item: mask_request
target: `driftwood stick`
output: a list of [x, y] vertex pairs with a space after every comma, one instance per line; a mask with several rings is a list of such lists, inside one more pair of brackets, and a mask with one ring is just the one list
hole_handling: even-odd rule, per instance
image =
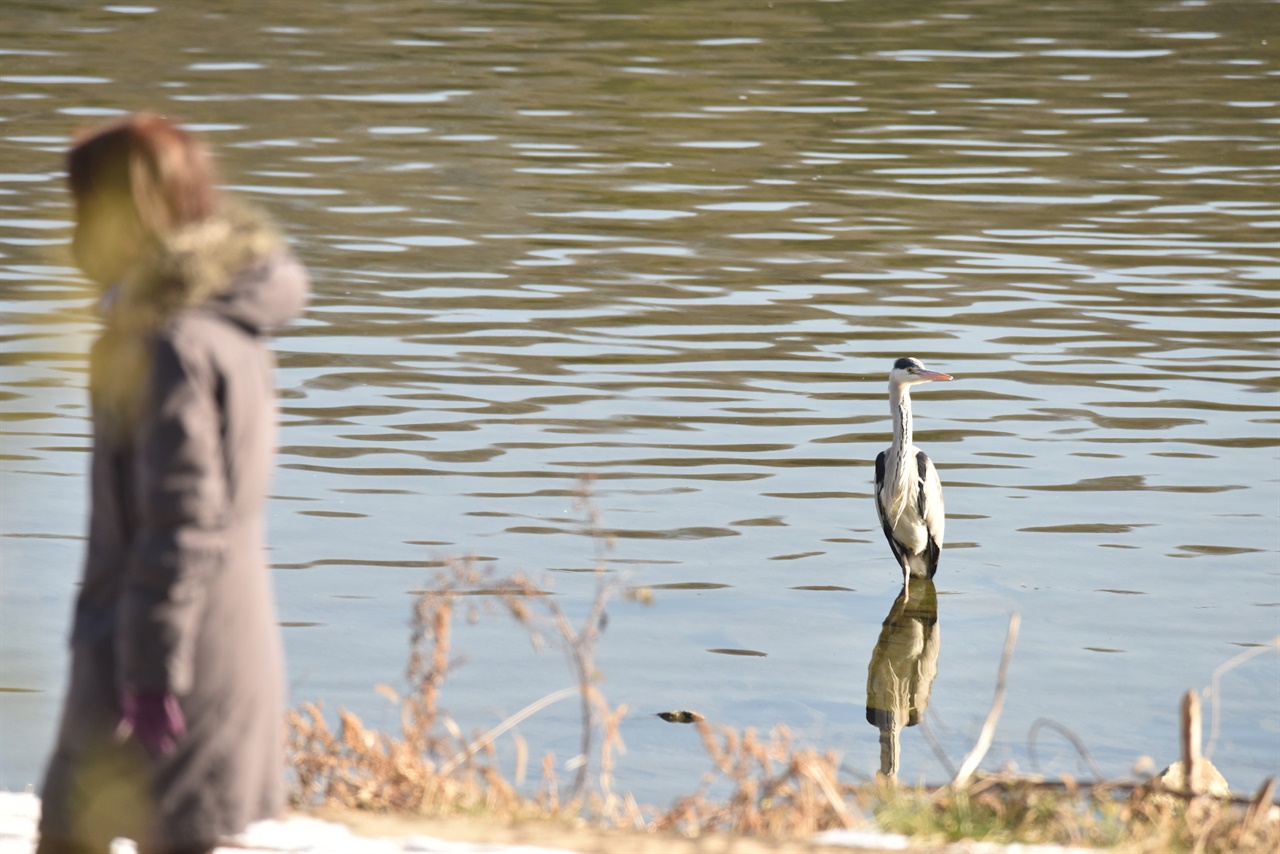
[[1184, 696], [1181, 707], [1181, 744], [1185, 787], [1188, 793], [1198, 795], [1201, 791], [1201, 755], [1202, 723], [1200, 699], [1197, 692], [1189, 689]]
[[1006, 687], [1008, 670], [1020, 627], [1020, 616], [1016, 613], [1011, 615], [1002, 657], [998, 672], [996, 688], [991, 707], [976, 744], [964, 760], [952, 784], [953, 787], [962, 787], [968, 782], [991, 746], [997, 723], [1001, 713]]

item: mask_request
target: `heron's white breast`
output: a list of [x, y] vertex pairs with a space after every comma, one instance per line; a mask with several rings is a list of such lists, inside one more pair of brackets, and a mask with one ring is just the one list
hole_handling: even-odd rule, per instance
[[893, 458], [891, 450], [881, 497], [894, 538], [911, 552], [918, 552], [924, 549], [928, 541], [928, 530], [920, 514], [917, 501], [920, 485], [920, 477], [916, 459], [917, 449], [909, 445], [898, 459]]

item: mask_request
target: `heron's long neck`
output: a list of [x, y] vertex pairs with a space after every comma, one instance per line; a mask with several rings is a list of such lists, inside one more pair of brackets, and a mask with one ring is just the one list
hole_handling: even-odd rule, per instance
[[891, 386], [890, 393], [890, 403], [893, 420], [894, 435], [893, 444], [894, 456], [898, 458], [907, 453], [912, 443], [912, 424], [911, 401], [909, 388], [905, 386]]
[[912, 444], [912, 423], [910, 397], [908, 388], [890, 385], [890, 404], [893, 421], [893, 440], [889, 450], [887, 470], [885, 474], [888, 504], [885, 509], [887, 517], [896, 520], [904, 510], [911, 494], [912, 474], [916, 469], [908, 458]]

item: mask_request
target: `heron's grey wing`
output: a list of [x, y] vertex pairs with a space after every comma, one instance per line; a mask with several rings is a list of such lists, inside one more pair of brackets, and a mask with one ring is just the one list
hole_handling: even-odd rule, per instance
[[919, 476], [919, 490], [917, 500], [917, 507], [929, 536], [926, 552], [929, 560], [929, 577], [933, 577], [944, 540], [945, 514], [941, 481], [935, 467], [923, 451], [919, 451], [916, 456]]
[[893, 535], [892, 525], [887, 518], [883, 504], [882, 491], [885, 479], [887, 463], [887, 452], [882, 451], [878, 455], [875, 462], [875, 483], [874, 500], [878, 517], [887, 540], [896, 559], [901, 563], [902, 555], [900, 547]]

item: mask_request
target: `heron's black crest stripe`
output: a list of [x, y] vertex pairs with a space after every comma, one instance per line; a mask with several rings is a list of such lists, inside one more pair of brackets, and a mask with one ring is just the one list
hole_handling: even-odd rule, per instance
[[912, 357], [904, 357], [896, 360], [893, 366], [896, 369], [906, 370], [912, 367], [923, 367], [921, 363], [916, 359]]

